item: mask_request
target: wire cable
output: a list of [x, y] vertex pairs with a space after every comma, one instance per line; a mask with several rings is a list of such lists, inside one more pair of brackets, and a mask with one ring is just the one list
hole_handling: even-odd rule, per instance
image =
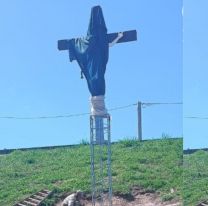
[[190, 119], [195, 119], [204, 120], [208, 120], [208, 117], [202, 117], [192, 116], [188, 116], [183, 118]]
[[[25, 120], [29, 120], [46, 119], [52, 119], [65, 118], [78, 117], [83, 116], [90, 115], [90, 112], [88, 112], [84, 113], [71, 114], [61, 115], [49, 116], [45, 116], [29, 117], [25, 117], [9, 116], [0, 116], [0, 119], [12, 119]], [[109, 111], [114, 111], [123, 109], [131, 107], [136, 105], [138, 104], [129, 104], [131, 105], [122, 106], [113, 108], [108, 110]]]
[[[78, 117], [83, 116], [90, 115], [90, 112], [86, 112], [84, 113], [70, 114], [49, 116], [42, 116], [30, 117], [26, 117], [10, 116], [0, 116], [0, 119], [8, 119], [25, 120], [30, 120], [47, 119], [52, 119], [65, 118]], [[148, 106], [159, 105], [168, 105], [183, 104], [180, 102], [176, 102], [172, 103], [141, 103], [144, 108]], [[131, 104], [123, 106], [115, 107], [107, 110], [110, 111], [122, 110], [124, 109], [137, 106], [139, 104], [137, 103], [133, 103], [135, 104]]]
[[168, 102], [170, 103], [166, 102], [153, 102], [151, 103], [142, 103], [142, 107], [144, 108], [157, 105], [181, 105], [184, 103], [180, 102], [172, 102], [174, 103]]

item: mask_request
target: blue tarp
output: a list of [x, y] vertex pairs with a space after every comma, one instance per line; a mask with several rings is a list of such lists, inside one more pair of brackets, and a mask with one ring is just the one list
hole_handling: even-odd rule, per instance
[[108, 61], [109, 46], [108, 45], [107, 29], [105, 23], [101, 7], [99, 6], [92, 7], [90, 20], [88, 28], [87, 35], [85, 38], [78, 38], [69, 40], [69, 53], [70, 61], [76, 60], [78, 63], [87, 81], [88, 87], [90, 92], [92, 96], [105, 95], [105, 81], [104, 77], [106, 69], [106, 65]]

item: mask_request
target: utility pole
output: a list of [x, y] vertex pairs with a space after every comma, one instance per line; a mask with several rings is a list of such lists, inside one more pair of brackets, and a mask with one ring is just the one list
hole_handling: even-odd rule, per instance
[[139, 100], [138, 102], [137, 108], [138, 120], [138, 140], [141, 141], [142, 141], [142, 104]]

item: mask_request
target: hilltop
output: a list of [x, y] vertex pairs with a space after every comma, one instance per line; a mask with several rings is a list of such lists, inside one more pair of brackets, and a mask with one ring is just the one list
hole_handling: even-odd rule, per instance
[[[22, 151], [15, 150], [9, 154], [0, 156], [0, 205], [8, 206], [44, 188], [54, 191], [52, 197], [42, 205], [52, 205], [64, 196], [64, 194], [80, 190], [90, 195], [90, 152], [89, 145], [82, 144], [74, 147], [49, 149], [41, 149]], [[133, 188], [140, 188], [145, 193], [157, 194], [161, 201], [169, 201], [176, 202], [181, 201], [182, 197], [183, 179], [182, 175], [183, 169], [182, 138], [171, 139], [165, 138], [160, 140], [152, 140], [140, 142], [133, 140], [124, 140], [112, 145], [112, 164], [113, 190], [114, 194], [128, 199], [132, 194]]]

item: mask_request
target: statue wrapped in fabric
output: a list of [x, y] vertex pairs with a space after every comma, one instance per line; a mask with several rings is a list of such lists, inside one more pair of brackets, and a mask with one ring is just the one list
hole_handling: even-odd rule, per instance
[[102, 11], [101, 6], [97, 6], [92, 8], [90, 20], [88, 28], [87, 35], [85, 38], [78, 38], [69, 40], [68, 44], [69, 46], [69, 55], [70, 61], [77, 60], [78, 63], [81, 69], [81, 71], [84, 75], [87, 81], [88, 88], [92, 96], [91, 101], [92, 108], [91, 109], [92, 115], [96, 115], [100, 116], [108, 114], [106, 109], [104, 101], [105, 89], [105, 79], [104, 77], [108, 60], [109, 54], [109, 46], [113, 46], [123, 35], [122, 33], [119, 33], [118, 37], [114, 39], [114, 41], [110, 43], [108, 41], [107, 30]]
[[91, 94], [91, 115], [95, 116], [96, 122], [96, 128], [97, 138], [99, 135], [99, 141], [103, 142], [102, 123], [102, 116], [109, 115], [105, 106], [105, 77], [104, 79], [107, 64], [109, 56], [109, 48], [117, 43], [125, 42], [129, 41], [133, 41], [137, 39], [137, 35], [135, 30], [123, 32], [107, 34], [107, 29], [103, 15], [102, 10], [100, 6], [96, 6], [91, 9], [91, 13], [90, 20], [86, 37], [82, 38], [75, 38], [67, 40], [58, 40], [58, 50], [69, 50], [69, 57], [70, 61], [76, 60], [81, 68], [81, 74], [86, 78], [87, 82], [88, 88]]
[[123, 35], [122, 33], [119, 33], [118, 37], [114, 39], [110, 44], [108, 41], [107, 30], [103, 15], [102, 10], [100, 6], [92, 7], [90, 20], [88, 28], [87, 35], [85, 38], [78, 38], [69, 40], [69, 55], [70, 61], [77, 60], [78, 63], [81, 69], [81, 71], [84, 75], [87, 81], [88, 88], [92, 96], [91, 99], [91, 114], [95, 116], [96, 135], [96, 139], [97, 143], [104, 143], [103, 123], [102, 116], [108, 115], [105, 105], [104, 97], [105, 93], [105, 78], [104, 78], [109, 55], [109, 46], [113, 46]]

